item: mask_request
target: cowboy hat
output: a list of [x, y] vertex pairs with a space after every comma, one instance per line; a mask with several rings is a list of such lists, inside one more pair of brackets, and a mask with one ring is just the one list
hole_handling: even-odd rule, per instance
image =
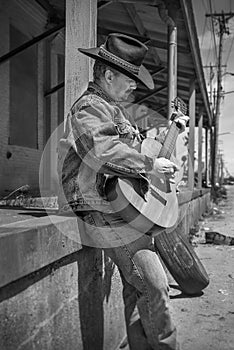
[[108, 36], [104, 44], [99, 47], [89, 48], [90, 49], [78, 48], [80, 52], [94, 59], [99, 60], [114, 68], [134, 80], [143, 83], [147, 88], [152, 89], [154, 88], [154, 83], [152, 77], [149, 72], [142, 64], [145, 56], [148, 49], [143, 43], [133, 38], [123, 34], [117, 33], [112, 33], [108, 35]]

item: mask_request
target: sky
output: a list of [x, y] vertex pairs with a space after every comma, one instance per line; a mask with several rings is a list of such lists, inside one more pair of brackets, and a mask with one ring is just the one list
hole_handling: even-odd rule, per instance
[[[222, 86], [225, 93], [221, 105], [221, 113], [219, 125], [219, 147], [220, 151], [223, 155], [225, 166], [229, 173], [234, 176], [234, 76], [224, 73], [227, 72], [234, 73], [234, 17], [228, 20], [227, 25], [229, 29], [229, 34], [224, 34], [223, 48], [222, 61], [222, 65], [226, 65], [223, 70]], [[219, 43], [218, 26], [216, 21], [213, 21], [215, 35], [212, 34], [212, 19], [204, 15], [212, 13], [214, 14], [222, 12], [227, 13], [233, 12], [234, 16], [234, 0], [192, 0], [193, 7], [201, 53], [203, 66], [212, 65], [217, 65], [217, 57], [219, 49]], [[210, 69], [204, 67], [204, 72], [208, 87], [208, 93], [210, 90], [210, 86], [209, 82], [210, 74]], [[212, 85], [217, 91], [216, 69], [215, 71], [215, 75], [212, 81]], [[230, 91], [233, 91], [233, 93], [226, 93]]]

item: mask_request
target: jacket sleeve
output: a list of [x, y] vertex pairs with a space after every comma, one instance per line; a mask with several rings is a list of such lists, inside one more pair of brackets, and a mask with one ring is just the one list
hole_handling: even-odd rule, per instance
[[90, 100], [89, 100], [79, 106], [74, 107], [67, 122], [67, 127], [69, 136], [72, 141], [73, 147], [84, 163], [96, 170], [98, 172], [102, 172], [115, 175], [132, 176], [141, 176], [141, 173], [145, 173], [152, 169], [153, 161], [152, 159], [142, 154], [127, 144], [121, 141], [115, 122], [115, 113], [121, 113], [121, 110], [117, 106], [116, 108], [108, 104]]

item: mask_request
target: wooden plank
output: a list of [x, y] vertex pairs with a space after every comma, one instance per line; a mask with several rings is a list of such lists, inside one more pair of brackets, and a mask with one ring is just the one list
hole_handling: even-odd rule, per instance
[[189, 115], [190, 119], [189, 124], [189, 144], [188, 151], [189, 155], [188, 160], [188, 186], [189, 190], [193, 190], [194, 186], [194, 152], [195, 126], [195, 106], [196, 96], [195, 85], [195, 81], [192, 81], [190, 87], [189, 108]]
[[86, 48], [96, 46], [96, 33], [97, 11], [97, 0], [66, 0], [66, 35], [65, 68], [65, 115], [67, 115], [70, 107], [86, 88], [88, 82], [92, 77], [92, 64], [91, 59], [78, 52], [78, 47], [82, 47]]

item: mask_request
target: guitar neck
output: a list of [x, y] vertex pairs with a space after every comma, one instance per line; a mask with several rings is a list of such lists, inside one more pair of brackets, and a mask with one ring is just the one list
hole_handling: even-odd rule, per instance
[[171, 122], [173, 123], [171, 124], [167, 134], [165, 140], [159, 153], [159, 157], [163, 157], [169, 159], [171, 156], [175, 147], [177, 138], [179, 134], [179, 129], [175, 122]]

